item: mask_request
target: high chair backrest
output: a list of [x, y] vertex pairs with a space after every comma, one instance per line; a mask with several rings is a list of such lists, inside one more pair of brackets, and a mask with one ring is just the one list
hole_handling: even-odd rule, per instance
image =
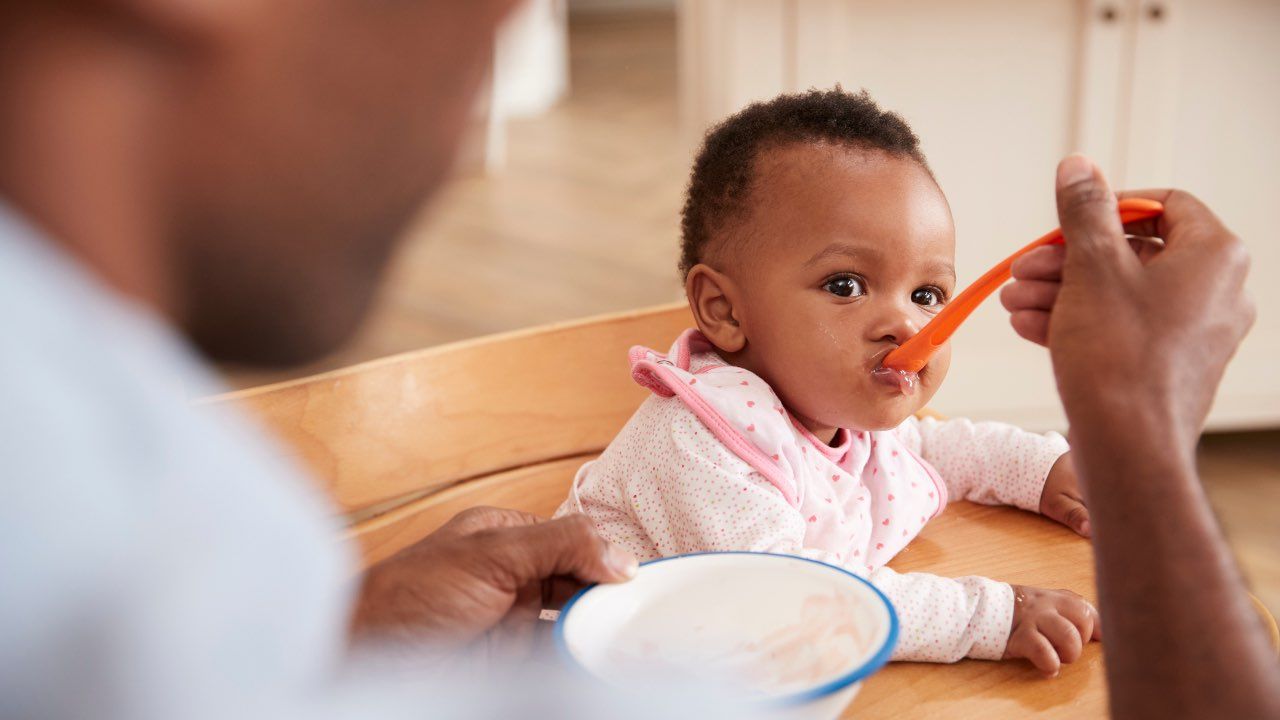
[[665, 349], [693, 320], [686, 304], [682, 303], [498, 335], [398, 355], [294, 381], [236, 392], [209, 400], [241, 406], [265, 421], [325, 486], [350, 522], [350, 533], [360, 544], [367, 564], [381, 559], [421, 538], [459, 510], [484, 503], [548, 515], [558, 506], [576, 469], [602, 451], [648, 393], [630, 379], [627, 350], [637, 344]]

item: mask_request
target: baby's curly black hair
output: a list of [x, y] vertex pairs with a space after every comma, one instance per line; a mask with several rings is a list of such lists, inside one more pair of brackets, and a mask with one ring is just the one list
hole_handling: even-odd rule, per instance
[[881, 109], [865, 90], [857, 93], [846, 92], [838, 85], [833, 89], [781, 95], [769, 101], [753, 103], [709, 129], [693, 165], [682, 212], [682, 249], [679, 267], [682, 279], [703, 257], [703, 251], [713, 234], [742, 213], [750, 194], [755, 160], [762, 150], [793, 142], [828, 142], [881, 151], [914, 160], [928, 171], [928, 164], [919, 146], [919, 140], [906, 121], [895, 113]]

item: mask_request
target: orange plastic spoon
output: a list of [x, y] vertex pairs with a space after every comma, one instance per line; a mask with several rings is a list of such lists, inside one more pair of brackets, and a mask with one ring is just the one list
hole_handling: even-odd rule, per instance
[[[882, 364], [884, 368], [901, 372], [918, 373], [961, 324], [989, 295], [1010, 278], [1011, 264], [1020, 256], [1040, 246], [1064, 243], [1060, 227], [1048, 233], [1019, 250], [987, 272], [957, 296], [919, 332], [886, 356]], [[1163, 210], [1162, 204], [1157, 201], [1142, 199], [1126, 199], [1118, 201], [1118, 210], [1122, 223], [1128, 223], [1159, 216]]]

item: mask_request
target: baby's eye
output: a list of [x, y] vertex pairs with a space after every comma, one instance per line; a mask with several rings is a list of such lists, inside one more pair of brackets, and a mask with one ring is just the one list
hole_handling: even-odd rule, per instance
[[823, 286], [824, 290], [834, 295], [841, 297], [853, 297], [865, 294], [865, 287], [862, 279], [856, 276], [848, 275], [833, 278], [827, 281]]
[[912, 302], [925, 307], [933, 307], [942, 304], [944, 300], [943, 292], [939, 289], [934, 287], [924, 287], [914, 290], [911, 296]]

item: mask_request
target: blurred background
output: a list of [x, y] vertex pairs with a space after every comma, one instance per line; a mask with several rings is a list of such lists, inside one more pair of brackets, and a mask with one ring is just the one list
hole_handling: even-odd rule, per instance
[[[500, 32], [491, 81], [477, 108], [470, 137], [450, 186], [409, 230], [373, 313], [348, 345], [322, 362], [283, 375], [226, 371], [238, 388], [287, 379], [383, 356], [492, 333], [683, 299], [676, 271], [679, 208], [690, 161], [705, 127], [753, 100], [811, 87], [863, 88], [913, 124], [954, 211], [958, 235], [958, 277], [962, 287], [1000, 258], [1056, 225], [1051, 182], [1056, 159], [1075, 150], [1097, 159], [1117, 187], [1181, 186], [1203, 197], [1251, 247], [1258, 322], [1226, 378], [1200, 453], [1207, 488], [1256, 591], [1276, 614], [1280, 609], [1280, 389], [1280, 310], [1269, 292], [1280, 272], [1280, 251], [1269, 222], [1280, 149], [1280, 2], [1273, 0], [918, 0], [904, 4], [869, 0], [530, 0]], [[1031, 429], [1065, 429], [1046, 354], [1013, 335], [997, 302], [991, 301], [958, 334], [950, 378], [933, 405], [945, 414], [1013, 422]]]

